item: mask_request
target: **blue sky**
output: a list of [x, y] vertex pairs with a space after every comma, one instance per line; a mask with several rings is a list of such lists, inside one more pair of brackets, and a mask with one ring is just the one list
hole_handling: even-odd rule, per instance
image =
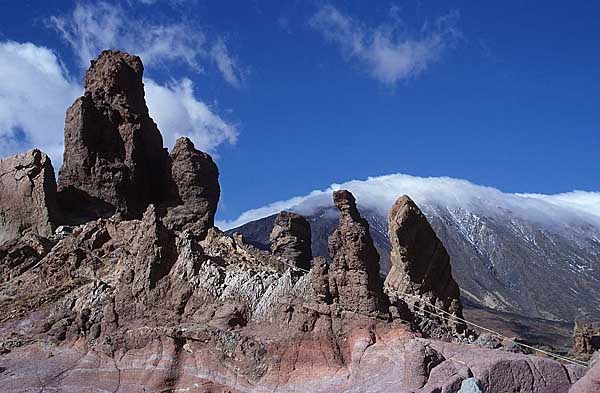
[[[80, 91], [84, 66], [100, 47], [115, 47], [140, 54], [145, 61], [149, 106], [169, 145], [178, 134], [190, 134], [198, 146], [217, 156], [223, 191], [218, 218], [230, 220], [249, 209], [328, 187], [330, 183], [403, 172], [418, 176], [448, 176], [498, 188], [504, 191], [554, 194], [575, 190], [600, 191], [600, 110], [600, 5], [590, 1], [499, 2], [425, 1], [370, 2], [350, 1], [328, 3], [304, 1], [275, 2], [247, 1], [125, 0], [121, 2], [17, 1], [0, 0], [0, 154], [7, 155], [41, 144], [59, 162], [65, 109]], [[47, 70], [41, 78], [36, 70]]]

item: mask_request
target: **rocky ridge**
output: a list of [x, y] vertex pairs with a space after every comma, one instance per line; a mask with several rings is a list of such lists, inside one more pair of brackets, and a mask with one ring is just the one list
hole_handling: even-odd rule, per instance
[[[283, 212], [272, 234], [273, 251], [260, 250], [247, 243], [241, 235], [227, 235], [214, 227], [213, 220], [219, 196], [218, 171], [209, 155], [196, 150], [190, 140], [180, 139], [169, 157], [143, 102], [142, 67], [140, 59], [121, 52], [104, 51], [86, 74], [86, 92], [67, 113], [65, 164], [59, 176], [59, 192], [48, 188], [63, 207], [73, 203], [68, 215], [44, 216], [52, 204], [39, 204], [18, 231], [32, 233], [33, 238], [13, 238], [0, 246], [0, 392], [52, 391], [63, 392], [169, 392], [180, 391], [227, 392], [458, 392], [462, 385], [479, 386], [484, 392], [566, 392], [584, 371], [540, 357], [483, 348], [469, 342], [469, 338], [439, 324], [446, 341], [431, 339], [423, 324], [424, 316], [414, 315], [401, 298], [389, 299], [379, 276], [379, 255], [373, 244], [367, 221], [359, 213], [352, 193], [342, 190], [334, 193], [334, 202], [339, 211], [339, 226], [329, 239], [330, 266], [322, 257], [310, 258], [310, 229], [303, 218]], [[413, 293], [460, 316], [455, 290], [444, 291], [454, 281], [440, 244], [440, 258], [399, 259], [397, 263], [417, 264], [444, 269], [443, 287], [424, 288], [422, 279], [407, 284], [399, 275], [389, 280], [390, 286], [417, 289]], [[429, 233], [425, 221], [397, 220], [395, 255], [401, 255], [400, 233]], [[52, 229], [67, 222], [79, 225], [38, 232], [40, 222]], [[23, 187], [10, 194], [16, 198], [32, 189]], [[73, 165], [78, 158], [85, 163], [81, 172]], [[421, 243], [415, 242], [416, 255], [421, 255]], [[6, 161], [12, 169], [19, 156]], [[406, 217], [419, 216], [414, 209]], [[112, 145], [121, 138], [125, 145]], [[9, 212], [12, 205], [1, 205]]]

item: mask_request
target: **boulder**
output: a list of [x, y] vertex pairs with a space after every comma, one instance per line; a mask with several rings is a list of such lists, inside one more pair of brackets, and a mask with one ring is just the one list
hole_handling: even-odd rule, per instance
[[190, 230], [200, 238], [204, 238], [208, 229], [214, 227], [214, 219], [220, 195], [219, 174], [218, 168], [209, 154], [197, 150], [190, 139], [183, 137], [178, 139], [170, 155], [170, 175], [172, 182], [172, 189], [169, 204], [174, 206], [170, 206], [164, 223], [171, 229], [179, 231]]
[[118, 51], [103, 51], [97, 59], [93, 61], [85, 76], [84, 93], [67, 111], [65, 129], [65, 147], [63, 164], [58, 178], [59, 202], [72, 213], [68, 218], [76, 223], [99, 217], [109, 216], [118, 211], [126, 217], [140, 217], [150, 203], [159, 203], [166, 199], [168, 187], [168, 153], [163, 147], [162, 137], [156, 125], [149, 115], [144, 95], [143, 77], [143, 66], [139, 57]]
[[60, 217], [56, 199], [56, 185], [53, 168], [49, 157], [37, 148], [28, 152], [5, 158], [0, 159], [0, 243], [19, 238], [26, 234], [31, 234], [48, 238], [52, 235]]
[[580, 379], [570, 388], [569, 393], [591, 393], [600, 392], [600, 362], [597, 362], [594, 366], [590, 368], [584, 376]]
[[340, 213], [339, 226], [329, 238], [328, 245], [331, 262], [329, 269], [329, 289], [332, 296], [343, 309], [360, 313], [372, 313], [378, 310], [381, 291], [381, 286], [379, 276], [379, 255], [373, 244], [369, 231], [369, 224], [358, 212], [354, 196], [348, 190], [338, 190], [333, 193], [333, 200]]
[[[462, 304], [460, 300], [460, 290], [452, 275], [449, 255], [444, 246], [428, 222], [425, 216], [417, 206], [408, 196], [404, 195], [399, 198], [390, 209], [388, 217], [389, 236], [392, 247], [391, 254], [392, 267], [385, 281], [386, 291], [391, 298], [401, 298], [418, 309], [424, 307], [436, 312], [431, 306], [439, 308], [457, 317], [462, 318]], [[464, 325], [460, 322], [448, 322], [453, 328], [464, 329]], [[443, 315], [442, 321], [447, 316]]]
[[457, 393], [482, 393], [482, 391], [479, 382], [476, 378], [470, 378], [463, 380], [460, 389]]
[[274, 223], [273, 229], [270, 235], [271, 250], [274, 255], [292, 265], [305, 270], [309, 270], [312, 258], [311, 241], [311, 230], [309, 222], [301, 215], [286, 211], [282, 211], [277, 216]]

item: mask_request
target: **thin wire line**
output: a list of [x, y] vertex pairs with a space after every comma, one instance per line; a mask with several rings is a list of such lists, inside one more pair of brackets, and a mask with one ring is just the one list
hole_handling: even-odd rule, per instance
[[[456, 316], [432, 304], [427, 304], [440, 312], [449, 316], [450, 318], [442, 316], [425, 309], [424, 306], [419, 306], [413, 302], [412, 306], [418, 309], [433, 316], [440, 318], [445, 321], [452, 321], [452, 319], [460, 321], [485, 331], [514, 344], [552, 357], [567, 362], [587, 368], [587, 364], [570, 358], [547, 351], [522, 343], [520, 343], [498, 332]], [[277, 261], [295, 270], [310, 273], [310, 270], [309, 270], [292, 265], [280, 259]], [[402, 296], [411, 297], [422, 301], [423, 299], [411, 294], [401, 292], [397, 293]], [[342, 311], [352, 312], [364, 316], [373, 317], [373, 315], [362, 313], [352, 310], [346, 309]], [[295, 294], [294, 297], [299, 298]]]

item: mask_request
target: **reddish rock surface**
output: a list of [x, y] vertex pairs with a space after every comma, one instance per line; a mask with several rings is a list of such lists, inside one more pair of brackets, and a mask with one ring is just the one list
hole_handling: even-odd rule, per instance
[[[188, 140], [180, 140], [171, 157], [171, 174], [163, 175], [162, 141], [144, 106], [140, 59], [120, 52], [104, 52], [86, 75], [86, 94], [68, 111], [65, 162], [61, 176], [63, 197], [70, 194], [73, 210], [81, 224], [56, 232], [35, 232], [23, 239], [6, 241], [0, 245], [0, 391], [5, 392], [325, 392], [456, 393], [465, 378], [475, 378], [486, 392], [566, 393], [581, 370], [572, 370], [553, 360], [468, 345], [421, 338], [422, 333], [396, 305], [390, 308], [379, 278], [379, 257], [370, 236], [368, 223], [358, 214], [354, 197], [347, 191], [335, 191], [333, 200], [340, 213], [339, 227], [329, 240], [331, 266], [321, 257], [313, 258], [309, 272], [302, 275], [281, 267], [280, 257], [308, 267], [310, 236], [299, 218], [283, 214], [279, 229], [273, 234], [274, 252], [255, 249], [239, 235], [228, 236], [212, 226], [218, 195], [218, 172], [209, 156], [196, 150]], [[458, 313], [446, 299], [454, 299], [449, 265], [417, 213], [411, 212], [395, 234], [418, 234], [402, 244], [429, 267], [416, 289], [426, 299]], [[36, 190], [49, 167], [40, 160], [31, 170], [20, 166], [24, 190]], [[595, 384], [594, 369], [581, 382], [578, 393]], [[26, 222], [28, 229], [46, 222], [43, 213]], [[34, 207], [35, 214], [49, 210], [52, 204], [44, 201]], [[468, 342], [467, 338], [454, 334], [445, 339]], [[115, 211], [121, 212], [108, 218], [88, 218]], [[427, 250], [441, 258], [422, 259]]]

